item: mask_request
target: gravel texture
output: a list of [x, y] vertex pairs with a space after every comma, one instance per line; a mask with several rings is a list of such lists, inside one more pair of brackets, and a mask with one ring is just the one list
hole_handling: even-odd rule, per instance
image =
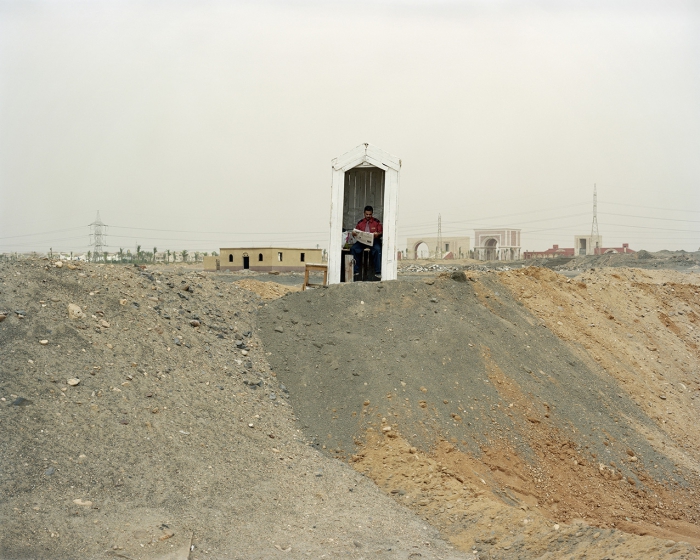
[[698, 396], [700, 392], [697, 319], [700, 312], [697, 274], [617, 268], [588, 271], [573, 280], [544, 269], [414, 275], [406, 282], [359, 284], [298, 292], [298, 276], [283, 275], [260, 282], [250, 275], [205, 274], [191, 269], [86, 265], [30, 260], [0, 266], [0, 558], [141, 558], [145, 559], [260, 558], [698, 558]]
[[[0, 559], [141, 558], [411, 558], [464, 558], [442, 539], [436, 529], [382, 493], [372, 481], [341, 462], [329, 459], [306, 443], [285, 390], [271, 371], [256, 333], [257, 315], [263, 300], [258, 295], [212, 275], [170, 267], [159, 269], [89, 265], [74, 267], [39, 260], [0, 264], [0, 399]], [[78, 305], [84, 317], [70, 319], [68, 305]]]
[[[327, 454], [348, 461], [402, 503], [428, 519], [464, 551], [475, 550], [505, 558], [574, 557], [592, 546], [604, 557], [613, 546], [598, 539], [624, 542], [625, 553], [654, 556], [633, 533], [700, 544], [697, 522], [698, 443], [688, 426], [698, 426], [698, 354], [693, 324], [700, 309], [696, 277], [670, 272], [648, 274], [640, 271], [590, 272], [575, 281], [542, 268], [498, 273], [451, 273], [417, 282], [333, 286], [324, 290], [290, 294], [265, 306], [260, 316], [261, 336], [279, 379], [291, 390], [294, 408], [315, 446]], [[672, 327], [663, 311], [648, 315], [643, 325], [637, 315], [655, 306], [679, 308], [689, 328]], [[544, 549], [538, 544], [545, 536], [540, 528], [568, 524]], [[641, 351], [661, 359], [662, 366], [645, 372], [639, 361]], [[692, 544], [662, 548], [664, 554], [695, 554]], [[485, 501], [500, 512], [491, 518], [480, 514]]]

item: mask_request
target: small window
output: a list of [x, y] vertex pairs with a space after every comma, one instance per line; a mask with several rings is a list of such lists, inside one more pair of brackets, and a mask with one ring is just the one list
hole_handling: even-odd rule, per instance
[[449, 248], [450, 244], [449, 246], [449, 243], [446, 243], [445, 246], [445, 251], [449, 252], [450, 249]]
[[229, 254], [228, 259], [229, 262], [233, 262], [233, 255], [231, 254]]
[[305, 262], [305, 253], [302, 252], [300, 255], [300, 260], [301, 262]]
[[282, 252], [278, 252], [278, 261], [281, 262], [282, 262], [283, 258], [283, 254]]
[[261, 252], [258, 256], [258, 261], [261, 262], [263, 261], [263, 255]]

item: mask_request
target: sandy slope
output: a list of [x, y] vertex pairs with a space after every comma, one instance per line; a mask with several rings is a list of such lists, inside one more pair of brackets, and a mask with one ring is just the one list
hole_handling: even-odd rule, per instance
[[[190, 269], [85, 266], [76, 270], [42, 260], [2, 264], [0, 271], [0, 421], [0, 558], [382, 558], [694, 558], [698, 556], [698, 416], [698, 276], [626, 269], [589, 271], [573, 281], [544, 269], [460, 275], [291, 293], [285, 286], [248, 279], [233, 284], [225, 274], [202, 274]], [[84, 317], [69, 319], [69, 303], [80, 305]]]
[[[355, 468], [371, 477], [397, 500], [425, 516], [464, 551], [479, 549], [505, 557], [604, 557], [610, 553], [649, 557], [694, 554], [692, 545], [668, 546], [651, 536], [699, 544], [697, 499], [698, 457], [693, 431], [697, 427], [698, 359], [693, 323], [699, 310], [695, 277], [670, 272], [666, 286], [656, 274], [636, 271], [592, 272], [574, 281], [540, 268], [515, 272], [457, 275], [421, 283], [339, 286], [318, 293], [293, 294], [268, 305], [261, 318], [263, 340], [281, 380], [293, 389], [295, 409], [319, 447], [333, 455], [350, 459]], [[639, 539], [617, 531], [650, 536]], [[650, 372], [638, 368], [643, 357]], [[482, 516], [485, 507], [495, 513]]]

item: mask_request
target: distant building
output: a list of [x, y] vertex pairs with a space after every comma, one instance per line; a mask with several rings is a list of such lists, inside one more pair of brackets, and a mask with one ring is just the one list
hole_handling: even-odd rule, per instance
[[570, 257], [575, 256], [575, 252], [574, 248], [560, 248], [556, 243], [553, 247], [544, 251], [526, 251], [522, 254], [524, 259], [541, 258]]
[[632, 254], [637, 252], [631, 249], [630, 249], [628, 243], [622, 243], [622, 247], [616, 248], [601, 248], [602, 254], [620, 253], [623, 254]]
[[544, 251], [526, 251], [522, 254], [524, 259], [543, 258], [568, 257], [581, 256], [587, 254], [593, 255], [612, 254], [618, 253], [623, 254], [631, 254], [637, 252], [629, 248], [629, 243], [623, 243], [622, 247], [616, 248], [594, 247], [589, 254], [583, 252], [588, 247], [582, 247], [577, 243], [584, 238], [586, 245], [590, 247], [590, 236], [586, 237], [582, 236], [578, 236], [574, 238], [579, 248], [579, 252], [574, 248], [561, 248], [557, 245], [553, 245], [553, 247]]
[[500, 261], [507, 261], [520, 260], [521, 256], [520, 233], [521, 229], [483, 229], [481, 230], [475, 230], [475, 236], [474, 257], [476, 260], [489, 261], [499, 260]]
[[245, 270], [250, 270], [258, 272], [304, 272], [306, 262], [320, 264], [322, 260], [322, 249], [292, 248], [221, 248], [218, 257], [204, 257], [204, 269], [209, 271], [222, 270], [236, 271]]
[[[439, 249], [442, 258], [448, 259], [463, 258], [468, 258], [470, 253], [470, 237], [442, 237], [442, 245]], [[420, 245], [425, 244], [429, 253], [428, 258], [438, 258], [436, 254], [438, 237], [424, 237], [420, 238], [407, 238], [407, 258], [413, 259], [417, 259]]]
[[603, 254], [602, 246], [603, 248], [602, 236], [580, 235], [575, 237], [575, 242], [574, 244], [576, 256], [591, 255]]

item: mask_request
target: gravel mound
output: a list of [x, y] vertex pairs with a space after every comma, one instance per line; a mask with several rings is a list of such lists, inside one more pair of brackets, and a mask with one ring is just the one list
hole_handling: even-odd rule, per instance
[[[453, 273], [423, 281], [344, 285], [289, 295], [264, 306], [259, 320], [260, 334], [277, 377], [290, 389], [292, 403], [308, 438], [325, 454], [346, 461], [378, 483], [395, 500], [424, 516], [464, 551], [498, 553], [499, 558], [575, 557], [589, 546], [600, 550], [600, 559], [611, 551], [654, 557], [653, 549], [669, 550], [657, 538], [700, 543], [696, 502], [692, 497], [698, 490], [698, 450], [687, 425], [698, 426], [698, 415], [689, 391], [681, 404], [687, 421], [684, 434], [658, 415], [658, 404], [647, 406], [648, 391], [656, 392], [655, 401], [668, 403], [668, 382], [685, 375], [687, 388], [699, 378], [685, 368], [698, 363], [693, 331], [679, 332], [670, 343], [694, 356], [653, 379], [643, 378], [647, 393], [640, 397], [630, 379], [638, 374], [639, 338], [624, 333], [651, 301], [636, 302], [630, 293], [647, 294], [654, 281], [638, 270], [628, 279], [594, 275], [573, 281], [546, 269], [530, 269], [500, 273]], [[674, 284], [684, 305], [700, 314], [695, 284]], [[677, 545], [670, 556], [694, 553], [692, 545]], [[625, 335], [618, 349], [606, 343], [605, 337]], [[656, 316], [652, 327], [665, 336], [669, 328]], [[610, 289], [612, 299], [601, 304], [598, 293]], [[628, 533], [659, 537], [646, 542]], [[479, 513], [483, 508], [495, 508], [489, 517]], [[598, 347], [590, 343], [601, 332]], [[546, 537], [547, 547], [536, 544]]]
[[1, 559], [172, 558], [376, 558], [461, 558], [428, 523], [387, 497], [368, 479], [346, 465], [328, 458], [309, 445], [296, 422], [288, 391], [271, 370], [257, 334], [257, 315], [264, 302], [258, 295], [221, 279], [224, 275], [202, 274], [173, 267], [149, 268], [83, 265], [79, 268], [38, 260], [0, 264], [0, 515], [0, 555]]

